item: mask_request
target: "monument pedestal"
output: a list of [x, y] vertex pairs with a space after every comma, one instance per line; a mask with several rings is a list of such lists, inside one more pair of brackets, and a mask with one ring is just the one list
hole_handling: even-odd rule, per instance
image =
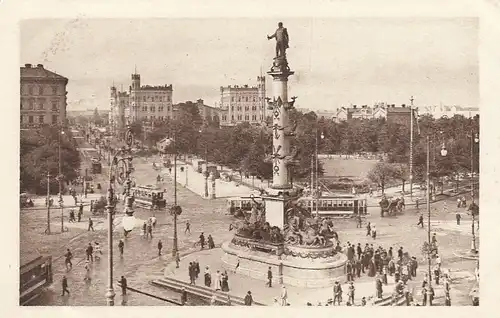
[[[224, 254], [222, 259], [224, 268], [230, 271], [235, 270], [236, 264], [240, 264], [236, 272], [249, 277], [267, 282], [267, 271], [270, 266], [273, 273], [273, 284], [284, 284], [306, 288], [317, 288], [333, 286], [335, 281], [341, 282], [345, 280], [344, 268], [347, 258], [344, 254], [336, 253], [333, 245], [322, 247], [287, 246], [286, 244], [276, 245], [270, 247], [256, 241], [235, 236], [232, 241], [223, 243], [222, 247]], [[276, 252], [281, 253], [279, 256]]]

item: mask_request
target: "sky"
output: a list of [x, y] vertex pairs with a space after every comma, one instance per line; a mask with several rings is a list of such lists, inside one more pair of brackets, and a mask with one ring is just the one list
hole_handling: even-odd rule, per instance
[[[211, 106], [220, 101], [220, 87], [230, 85], [256, 85], [256, 79], [262, 71], [266, 77], [269, 97], [271, 77], [265, 74], [270, 68], [274, 54], [275, 40], [267, 41], [266, 35], [273, 33], [279, 21], [275, 19], [141, 19], [25, 20], [21, 22], [21, 50], [20, 63], [42, 64], [48, 69], [68, 78], [68, 111], [92, 108], [109, 109], [109, 87], [114, 84], [119, 88], [128, 89], [134, 69], [141, 75], [141, 85], [173, 84], [173, 103], [201, 99]], [[409, 104], [410, 96], [414, 96], [414, 105], [458, 105], [479, 108], [478, 20], [473, 18], [288, 18], [282, 21], [290, 34], [290, 47], [287, 51], [288, 62], [295, 74], [289, 78], [289, 96], [298, 96], [295, 106], [301, 108], [331, 110], [353, 104], [360, 105], [384, 102], [395, 104]]]

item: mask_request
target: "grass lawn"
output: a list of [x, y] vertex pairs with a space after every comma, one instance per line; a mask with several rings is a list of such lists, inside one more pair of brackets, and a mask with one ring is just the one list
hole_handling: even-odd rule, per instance
[[378, 160], [354, 159], [344, 159], [332, 158], [330, 159], [321, 159], [325, 172], [324, 176], [328, 178], [329, 177], [342, 177], [349, 178], [355, 180], [361, 180], [365, 179], [369, 171], [374, 167]]

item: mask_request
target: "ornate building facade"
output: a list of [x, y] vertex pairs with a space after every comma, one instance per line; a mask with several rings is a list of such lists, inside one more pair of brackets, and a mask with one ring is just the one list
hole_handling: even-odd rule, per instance
[[266, 101], [265, 76], [257, 76], [257, 86], [251, 86], [247, 85], [241, 86], [229, 86], [220, 88], [221, 95], [220, 108], [220, 124], [223, 126], [230, 126], [245, 122], [253, 124], [260, 124], [266, 122]]
[[42, 64], [38, 64], [36, 67], [30, 64], [25, 64], [25, 66], [20, 68], [20, 94], [21, 98], [20, 105], [20, 119], [21, 129], [32, 129], [40, 127], [42, 125], [64, 125], [66, 121], [67, 93], [66, 87], [68, 83], [68, 79], [44, 68]]
[[140, 121], [152, 122], [158, 120], [164, 120], [173, 118], [173, 111], [172, 102], [173, 90], [172, 85], [155, 86], [145, 85], [141, 86], [141, 81], [140, 74], [133, 73], [131, 77], [132, 82], [128, 92], [118, 92], [115, 86], [111, 87], [110, 109], [110, 113], [109, 117], [112, 124], [112, 129], [116, 130], [125, 125], [127, 121], [131, 122]]

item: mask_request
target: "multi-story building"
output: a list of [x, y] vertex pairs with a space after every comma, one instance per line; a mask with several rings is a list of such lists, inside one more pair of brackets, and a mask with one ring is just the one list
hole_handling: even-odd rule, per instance
[[173, 116], [172, 98], [173, 92], [172, 85], [155, 86], [145, 85], [141, 86], [140, 74], [132, 74], [131, 77], [132, 82], [128, 92], [118, 92], [115, 87], [111, 87], [110, 110], [110, 120], [115, 131], [119, 126], [123, 127], [127, 122], [144, 121], [148, 122], [159, 121], [169, 119]]
[[22, 129], [29, 129], [36, 128], [44, 124], [55, 125], [64, 125], [66, 121], [67, 94], [66, 87], [68, 83], [68, 79], [60, 75], [45, 69], [42, 64], [38, 64], [36, 67], [26, 63], [25, 66], [20, 68], [20, 94], [21, 98], [20, 105], [20, 120]]
[[204, 99], [198, 99], [195, 103], [191, 101], [187, 101], [183, 103], [180, 103], [173, 105], [173, 119], [177, 118], [180, 110], [184, 107], [190, 105], [195, 105], [198, 109], [200, 116], [204, 122], [209, 118], [213, 121], [220, 121], [221, 109], [217, 107], [212, 107], [204, 104]]
[[451, 118], [455, 115], [461, 115], [468, 118], [471, 118], [479, 114], [479, 109], [475, 107], [450, 106], [443, 105], [437, 106], [427, 106], [419, 107], [419, 114], [427, 114], [433, 116], [434, 118], [449, 117]]
[[129, 101], [130, 93], [117, 91], [116, 87], [112, 86], [110, 90], [110, 104], [111, 108], [109, 114], [109, 124], [111, 128], [113, 134], [124, 128], [127, 123], [125, 117], [125, 111], [129, 106]]
[[415, 107], [413, 107], [413, 111], [412, 111], [411, 107], [404, 104], [401, 105], [401, 107], [397, 107], [393, 104], [387, 107], [387, 122], [398, 123], [403, 125], [410, 126], [411, 122], [411, 114], [413, 113], [413, 118], [416, 122], [417, 119], [416, 114], [417, 113]]
[[141, 86], [139, 74], [132, 74], [132, 84], [129, 88], [129, 104], [128, 111], [125, 112], [125, 117], [131, 121], [129, 122], [140, 121], [149, 121], [162, 120], [172, 118], [172, 98], [173, 92], [172, 85], [154, 86], [147, 85]]
[[264, 123], [266, 119], [265, 80], [265, 76], [257, 76], [257, 86], [251, 86], [247, 85], [241, 86], [229, 86], [220, 88], [221, 95], [220, 108], [220, 124], [223, 126], [231, 126], [239, 123], [248, 122], [252, 124], [259, 124]]

